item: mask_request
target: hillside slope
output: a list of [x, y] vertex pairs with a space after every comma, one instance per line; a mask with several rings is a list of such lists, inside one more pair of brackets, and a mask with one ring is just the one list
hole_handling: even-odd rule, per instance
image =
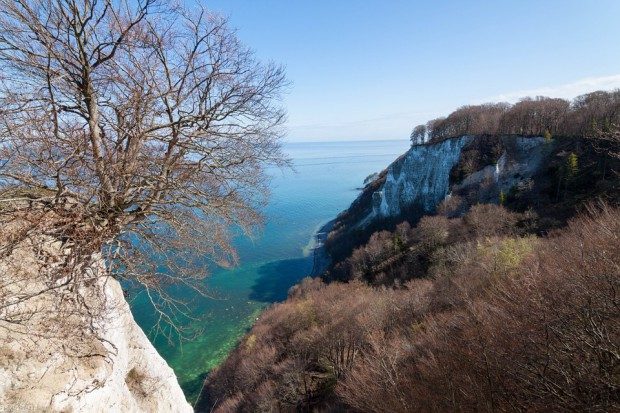
[[[548, 140], [541, 137], [506, 135], [480, 135], [446, 139], [441, 142], [414, 146], [382, 172], [375, 181], [367, 185], [351, 206], [337, 217], [324, 245], [334, 265], [349, 256], [355, 248], [367, 242], [372, 234], [379, 230], [393, 230], [397, 224], [405, 220], [413, 224], [423, 215], [435, 213], [442, 201], [452, 216], [461, 215], [472, 205], [479, 203], [500, 203], [518, 212], [533, 211], [538, 217], [536, 230], [540, 233], [563, 226], [587, 200], [602, 197], [612, 202], [620, 197], [618, 178], [613, 172], [618, 170], [618, 159], [595, 147], [591, 142], [580, 138], [560, 137]], [[569, 157], [576, 163], [573, 171], [568, 167]], [[337, 273], [328, 276], [337, 277]]]
[[609, 411], [620, 407], [616, 370], [620, 362], [620, 319], [615, 292], [620, 286], [620, 211], [613, 206], [619, 204], [618, 158], [583, 139], [480, 135], [448, 139], [438, 143], [412, 147], [368, 185], [351, 207], [336, 219], [325, 246], [333, 262], [321, 279], [308, 279], [292, 289], [287, 300], [267, 310], [225, 363], [208, 377], [198, 411], [361, 411], [368, 412], [553, 410]]
[[[433, 278], [415, 279], [396, 289], [375, 288], [362, 281], [326, 284], [317, 279], [307, 279], [292, 291], [288, 300], [266, 311], [226, 362], [208, 378], [198, 411], [236, 412], [303, 411], [409, 412], [416, 411], [580, 411], [605, 412], [620, 409], [618, 375], [620, 343], [620, 313], [616, 296], [620, 283], [620, 210], [606, 209], [571, 222], [568, 228], [550, 238], [508, 236], [476, 237], [470, 241], [449, 244], [433, 266]], [[428, 233], [440, 238], [472, 227], [453, 219], [446, 234], [436, 221], [420, 222]], [[479, 225], [480, 234], [489, 234], [490, 226]]]

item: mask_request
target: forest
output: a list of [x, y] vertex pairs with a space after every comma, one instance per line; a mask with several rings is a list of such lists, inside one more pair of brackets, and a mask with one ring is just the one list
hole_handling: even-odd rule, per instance
[[[543, 410], [609, 411], [618, 406], [617, 382], [618, 352], [618, 260], [620, 256], [620, 211], [603, 205], [571, 221], [566, 228], [543, 237], [519, 235], [519, 217], [500, 206], [480, 205], [461, 218], [448, 218], [443, 215], [423, 218], [414, 229], [404, 222], [395, 233], [377, 233], [368, 245], [353, 254], [352, 282], [326, 284], [319, 279], [307, 279], [292, 289], [288, 300], [268, 310], [231, 356], [207, 382], [207, 393], [217, 402], [217, 411], [338, 410], [393, 412], [422, 411], [476, 411]], [[369, 285], [380, 280], [359, 276], [363, 265], [389, 265], [389, 260], [380, 260], [400, 249], [413, 250], [430, 261], [427, 277], [411, 279], [397, 288], [379, 288]], [[409, 266], [403, 265], [398, 270], [407, 271]]]
[[490, 103], [478, 105], [467, 105], [459, 108], [447, 116], [434, 119], [424, 124], [416, 126], [411, 133], [411, 139], [413, 143], [435, 142], [458, 136], [490, 134], [490, 135], [507, 134], [529, 136], [587, 136], [603, 133], [609, 133], [620, 120], [620, 90], [610, 92], [598, 91], [582, 95], [570, 101], [564, 99], [539, 96], [534, 98], [523, 98], [513, 105], [506, 103]]

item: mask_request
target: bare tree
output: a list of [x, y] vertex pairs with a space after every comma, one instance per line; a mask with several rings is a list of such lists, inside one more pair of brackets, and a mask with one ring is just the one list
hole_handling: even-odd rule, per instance
[[545, 131], [554, 135], [563, 132], [562, 128], [566, 126], [566, 117], [569, 112], [570, 103], [564, 99], [552, 98], [539, 96], [534, 99], [530, 98], [526, 98], [522, 99], [508, 110], [501, 120], [500, 129], [503, 133], [512, 134], [535, 135], [543, 135]]
[[429, 142], [433, 142], [444, 139], [446, 136], [445, 130], [446, 118], [444, 117], [438, 117], [440, 118], [433, 119], [427, 122], [426, 126], [428, 139]]
[[612, 130], [614, 124], [617, 125], [620, 121], [620, 90], [612, 91], [597, 91], [582, 95], [575, 98], [572, 103], [571, 121], [567, 129], [571, 134], [585, 136], [595, 135], [601, 132], [608, 132]]
[[599, 151], [607, 154], [613, 157], [620, 159], [620, 127], [614, 124], [611, 124], [604, 128], [596, 128], [593, 133], [589, 138], [593, 143], [594, 147]]
[[[426, 135], [431, 143], [454, 137], [469, 135], [491, 135], [506, 134], [532, 136], [556, 136], [589, 138], [614, 143], [614, 137], [620, 121], [620, 90], [613, 91], [599, 91], [576, 97], [572, 102], [562, 99], [539, 96], [533, 98], [527, 97], [512, 105], [505, 103], [487, 103], [479, 105], [468, 105], [460, 107], [447, 116], [431, 120], [426, 125]], [[421, 124], [415, 128], [411, 135], [412, 142], [417, 139], [423, 129]]]
[[412, 131], [410, 137], [410, 139], [412, 143], [412, 145], [417, 145], [421, 144], [425, 142], [426, 134], [426, 125], [424, 124], [420, 124], [422, 125], [417, 125]]
[[3, 221], [20, 220], [19, 230], [0, 244], [0, 253], [7, 257], [17, 242], [35, 234], [61, 241], [70, 255], [54, 277], [71, 276], [73, 284], [81, 282], [74, 269], [87, 265], [93, 254], [102, 252], [111, 272], [141, 286], [157, 309], [160, 320], [175, 325], [173, 314], [183, 314], [183, 303], [168, 293], [166, 286], [176, 282], [202, 292], [206, 266], [196, 258], [206, 256], [220, 264], [235, 263], [236, 257], [230, 242], [230, 227], [249, 231], [261, 220], [257, 208], [264, 203], [267, 192], [266, 164], [285, 165], [279, 145], [285, 115], [279, 100], [286, 83], [282, 69], [274, 64], [262, 64], [241, 44], [223, 19], [201, 8], [192, 10], [157, 0], [0, 0], [0, 189], [25, 196], [9, 196], [0, 209]]

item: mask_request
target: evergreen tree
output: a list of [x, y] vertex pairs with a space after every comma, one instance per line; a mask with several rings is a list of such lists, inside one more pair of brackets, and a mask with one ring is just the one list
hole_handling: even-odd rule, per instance
[[571, 152], [568, 157], [566, 163], [566, 174], [569, 179], [574, 177], [578, 172], [578, 159], [577, 155], [573, 152]]

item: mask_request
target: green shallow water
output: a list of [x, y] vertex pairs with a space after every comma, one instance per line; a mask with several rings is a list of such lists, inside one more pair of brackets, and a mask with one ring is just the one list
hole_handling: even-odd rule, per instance
[[[231, 269], [216, 269], [205, 281], [214, 298], [201, 298], [188, 291], [183, 294], [192, 302], [191, 312], [201, 319], [188, 326], [202, 331], [193, 341], [174, 345], [159, 337], [149, 336], [160, 353], [174, 370], [189, 401], [194, 402], [209, 371], [222, 362], [263, 310], [272, 303], [285, 299], [289, 288], [312, 271], [311, 251], [313, 235], [321, 225], [332, 219], [355, 199], [365, 177], [384, 168], [409, 147], [408, 141], [366, 141], [358, 142], [297, 143], [286, 145], [284, 149], [293, 160], [295, 171], [273, 170], [272, 198], [265, 211], [266, 225], [256, 239], [239, 238], [234, 242], [241, 259], [239, 267]], [[152, 313], [139, 296], [131, 302], [133, 314], [139, 325], [148, 333], [154, 322]]]

